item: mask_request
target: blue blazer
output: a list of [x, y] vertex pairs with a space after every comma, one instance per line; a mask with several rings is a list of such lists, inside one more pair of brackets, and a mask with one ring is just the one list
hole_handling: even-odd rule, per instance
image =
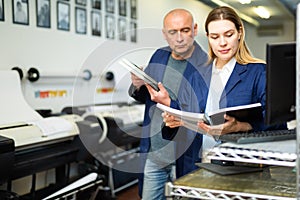
[[[181, 176], [188, 173], [197, 168], [194, 163], [200, 160], [199, 159], [198, 155], [202, 142], [202, 136], [198, 134], [192, 133], [190, 134], [185, 134], [184, 142], [181, 142], [181, 144], [176, 144], [176, 152], [174, 152], [178, 158], [176, 161], [176, 172], [177, 178]], [[149, 152], [150, 146], [150, 129], [149, 123], [151, 123], [151, 118], [153, 110], [153, 106], [156, 107], [156, 103], [151, 100], [150, 95], [144, 85], [137, 92], [132, 84], [129, 90], [129, 95], [141, 103], [145, 103], [145, 109], [143, 125], [142, 136], [140, 142], [140, 150], [141, 154], [142, 164], [141, 168], [143, 169], [146, 157], [146, 153]], [[145, 72], [157, 81], [162, 82], [167, 63], [171, 54], [171, 49], [167, 46], [156, 51], [151, 58], [149, 64], [145, 70]], [[179, 93], [174, 96], [179, 95], [187, 84], [191, 76], [194, 72], [199, 70], [204, 66], [207, 61], [207, 55], [195, 41], [195, 48], [193, 53], [191, 57], [187, 60], [188, 62], [187, 66], [183, 74], [183, 77], [180, 84]], [[178, 107], [177, 99], [173, 99], [171, 107]], [[143, 177], [142, 175], [139, 181], [140, 191], [140, 196], [143, 181]], [[183, 127], [182, 131], [187, 132], [192, 132], [184, 128]], [[189, 139], [185, 139], [188, 135]]]
[[[237, 63], [236, 64], [230, 77], [221, 96], [219, 104], [220, 108], [251, 104], [260, 102], [263, 107], [263, 113], [265, 112], [266, 92], [265, 90], [266, 86], [266, 75], [265, 64], [257, 63], [251, 63], [246, 65], [242, 65]], [[199, 108], [199, 112], [203, 112], [205, 111], [210, 83], [212, 71], [212, 64], [207, 69], [201, 73], [194, 73], [191, 84], [194, 89], [198, 99]], [[254, 130], [260, 130], [264, 129], [264, 122], [260, 121], [259, 123], [252, 123], [250, 122]]]
[[[244, 65], [236, 63], [233, 71], [229, 79], [221, 96], [219, 104], [220, 108], [243, 105], [261, 102], [263, 109], [263, 119], [258, 122], [250, 122], [254, 131], [258, 130], [277, 129], [285, 129], [287, 128], [286, 124], [283, 124], [271, 126], [264, 125], [266, 97], [266, 73], [265, 64], [259, 63], [251, 63]], [[206, 106], [212, 71], [212, 64], [195, 73], [191, 77], [190, 82], [191, 86], [187, 86], [184, 93], [181, 93], [178, 102], [172, 103], [183, 110], [194, 112], [204, 113]], [[164, 138], [169, 140], [174, 139], [177, 134], [178, 129], [172, 129], [164, 126], [162, 133]]]

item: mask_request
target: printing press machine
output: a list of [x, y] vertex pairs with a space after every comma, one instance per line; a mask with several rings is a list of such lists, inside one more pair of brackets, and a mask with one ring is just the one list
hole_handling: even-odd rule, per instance
[[[82, 106], [68, 108], [64, 109], [58, 114], [52, 114], [51, 110], [43, 115], [39, 112], [31, 107], [24, 98], [19, 77], [15, 71], [0, 71], [0, 78], [8, 84], [0, 84], [0, 90], [7, 91], [0, 100], [0, 109], [3, 114], [0, 119], [0, 182], [1, 186], [7, 186], [7, 191], [12, 191], [16, 179], [18, 179], [28, 176], [32, 176], [32, 181], [24, 183], [31, 188], [28, 194], [23, 194], [24, 199], [41, 199], [65, 187], [76, 179], [91, 173], [96, 172], [103, 181], [101, 183], [105, 191], [108, 187], [110, 195], [113, 196], [119, 191], [137, 182], [138, 172], [139, 143], [142, 130], [142, 125], [144, 114], [144, 105], [138, 104], [119, 103], [102, 105]], [[40, 185], [36, 181], [37, 173], [43, 172], [51, 169], [55, 169], [55, 183], [49, 185], [44, 188], [35, 188]], [[70, 179], [70, 172], [74, 162], [78, 168], [79, 177]], [[97, 178], [95, 182], [99, 183]]]
[[[50, 123], [58, 123], [62, 120], [70, 125], [67, 130], [53, 134], [45, 135], [39, 126], [34, 124], [17, 124], [2, 126], [0, 128], [0, 161], [2, 161], [0, 166], [1, 170], [1, 183], [7, 183], [7, 188], [9, 192], [11, 189], [11, 181], [20, 178], [27, 176], [32, 175], [31, 191], [30, 192], [31, 197], [33, 200], [36, 192], [35, 186], [36, 182], [36, 173], [55, 168], [56, 170], [56, 185], [53, 189], [60, 188], [68, 183], [69, 173], [69, 164], [77, 160], [77, 155], [80, 150], [80, 146], [76, 146], [75, 139], [79, 134], [79, 130], [76, 124], [77, 122], [82, 121], [82, 118], [76, 115], [65, 115], [63, 116], [57, 117]], [[50, 125], [46, 125], [52, 127], [58, 126], [54, 124]]]
[[[1, 187], [0, 198], [2, 198], [2, 193], [15, 193], [15, 191], [22, 193], [22, 199], [40, 199], [44, 196], [49, 194], [65, 186], [71, 181], [69, 178], [71, 163], [78, 161], [78, 153], [82, 150], [82, 146], [78, 145], [78, 139], [79, 131], [77, 123], [83, 120], [79, 115], [64, 115], [44, 117], [32, 108], [24, 98], [21, 83], [20, 77], [16, 71], [11, 70], [2, 70], [0, 73], [0, 79], [6, 84], [0, 84], [0, 90], [5, 91], [0, 99], [0, 108], [1, 112], [0, 121], [0, 180]], [[37, 183], [36, 180], [37, 174], [51, 169], [55, 169], [55, 183], [50, 183], [49, 187], [45, 185]], [[18, 180], [21, 186], [16, 188], [14, 182]], [[26, 179], [21, 179], [28, 176], [32, 178], [31, 183]]]
[[105, 185], [109, 187], [111, 191], [111, 196], [114, 197], [116, 193], [138, 182], [137, 181], [139, 168], [139, 145], [142, 129], [142, 125], [144, 114], [144, 104], [139, 104], [116, 103], [114, 104], [107, 104], [90, 106], [67, 107], [61, 112], [63, 113], [80, 115], [85, 120], [81, 123], [77, 123], [80, 131], [80, 140], [86, 148], [88, 152], [93, 159], [92, 163], [97, 165], [100, 172], [105, 175], [107, 181]]

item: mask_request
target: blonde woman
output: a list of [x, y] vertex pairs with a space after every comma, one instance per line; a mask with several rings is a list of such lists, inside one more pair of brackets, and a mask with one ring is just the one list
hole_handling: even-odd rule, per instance
[[[241, 19], [235, 11], [229, 7], [217, 7], [210, 12], [205, 23], [205, 29], [209, 45], [208, 53], [210, 58], [208, 62], [209, 66], [198, 72], [193, 74], [191, 78], [190, 83], [197, 97], [197, 101], [179, 102], [179, 104], [189, 104], [189, 110], [195, 112], [207, 112], [216, 110], [222, 108], [257, 103], [261, 103], [263, 107], [263, 115], [265, 105], [266, 95], [265, 91], [266, 85], [266, 67], [264, 61], [254, 58], [251, 54], [245, 42], [245, 30]], [[198, 123], [199, 128], [211, 135], [218, 135], [241, 131], [263, 130], [271, 127], [264, 126], [264, 118], [257, 122], [241, 122], [232, 117], [225, 115], [223, 124], [214, 126], [208, 125], [202, 122]], [[175, 128], [184, 125], [183, 122], [168, 114], [163, 114], [164, 120], [166, 126], [171, 128], [165, 128], [162, 132], [165, 139], [173, 139], [177, 132]], [[160, 85], [160, 92], [156, 92], [152, 89], [151, 96], [155, 101], [168, 105], [175, 105], [170, 100], [166, 91], [162, 85]], [[204, 136], [202, 150], [208, 149], [214, 146], [216, 143], [212, 137]], [[183, 99], [187, 96], [193, 96], [187, 90]], [[286, 124], [271, 128], [286, 128]]]

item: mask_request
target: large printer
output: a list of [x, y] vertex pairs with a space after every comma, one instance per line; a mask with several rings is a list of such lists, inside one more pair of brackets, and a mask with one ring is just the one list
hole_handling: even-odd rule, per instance
[[[32, 175], [31, 189], [30, 196], [34, 195], [36, 199], [43, 196], [35, 192], [36, 184], [35, 178], [37, 173], [43, 171], [55, 168], [55, 181], [61, 185], [56, 186], [56, 189], [50, 189], [54, 192], [69, 183], [70, 167], [70, 163], [76, 161], [78, 166], [85, 166], [89, 167], [90, 161], [97, 168], [91, 168], [81, 174], [84, 175], [93, 171], [105, 176], [103, 186], [108, 186], [110, 195], [113, 196], [118, 192], [136, 183], [139, 173], [139, 145], [144, 115], [144, 105], [140, 104], [124, 102], [111, 103], [82, 106], [74, 106], [63, 108], [59, 114], [49, 115], [47, 113], [41, 117], [32, 107], [28, 105], [22, 94], [21, 83], [17, 73], [13, 71], [4, 73], [0, 72], [0, 78], [8, 83], [1, 86], [3, 91], [7, 91], [9, 95], [1, 99], [1, 105], [3, 113], [7, 113], [7, 117], [1, 117], [0, 122], [0, 144], [3, 137], [3, 145], [6, 144], [5, 151], [2, 152], [0, 146], [0, 160], [5, 156], [10, 156], [10, 160], [6, 158], [6, 166], [2, 165], [7, 172], [3, 173], [8, 176], [1, 176], [6, 182], [11, 183], [11, 181], [25, 176]], [[61, 130], [52, 135], [53, 129]], [[11, 99], [16, 99], [13, 105]], [[12, 186], [8, 184], [8, 191]], [[9, 85], [9, 88], [4, 88]]]
[[[75, 145], [74, 140], [79, 134], [77, 123], [83, 120], [79, 115], [66, 115], [44, 118], [29, 106], [23, 97], [20, 80], [18, 74], [12, 71], [1, 71], [0, 76], [1, 80], [6, 82], [6, 84], [1, 84], [0, 88], [6, 93], [0, 99], [1, 110], [2, 115], [0, 119], [0, 174], [0, 184], [7, 183], [7, 189], [11, 191], [11, 181], [26, 176], [32, 175], [31, 190], [31, 195], [35, 195], [35, 179], [36, 173], [53, 168], [56, 169], [56, 177], [57, 188], [65, 185], [68, 181], [68, 172], [70, 163], [76, 161], [78, 152], [80, 147]], [[30, 199], [35, 199], [34, 196]]]
[[103, 174], [107, 177], [107, 181], [106, 185], [110, 188], [113, 197], [116, 193], [136, 183], [139, 173], [139, 146], [142, 129], [142, 124], [144, 116], [144, 104], [128, 103], [121, 103], [86, 106], [81, 106], [69, 108], [65, 108], [63, 112], [80, 115], [85, 120], [77, 125], [80, 130], [80, 140], [89, 152], [92, 157], [98, 162], [98, 167]]

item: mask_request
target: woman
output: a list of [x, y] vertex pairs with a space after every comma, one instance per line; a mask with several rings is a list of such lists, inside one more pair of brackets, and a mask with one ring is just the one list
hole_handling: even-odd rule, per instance
[[[241, 19], [232, 8], [223, 6], [213, 9], [209, 14], [205, 23], [205, 29], [209, 45], [208, 51], [210, 58], [208, 67], [192, 75], [190, 82], [193, 89], [197, 97], [197, 103], [189, 102], [178, 102], [179, 105], [186, 104], [190, 105], [189, 111], [198, 112], [207, 112], [223, 108], [260, 102], [263, 107], [263, 115], [264, 112], [266, 96], [265, 92], [266, 76], [265, 65], [264, 61], [254, 58], [251, 54], [245, 42], [245, 33], [244, 26]], [[224, 115], [224, 123], [216, 126], [211, 126], [199, 121], [198, 126], [210, 135], [216, 136], [222, 134], [241, 131], [259, 130], [268, 129], [264, 125], [263, 119], [258, 122], [241, 122], [230, 116]], [[156, 101], [168, 105], [169, 100], [163, 86], [160, 85], [160, 93], [152, 91], [150, 96]], [[163, 114], [165, 125], [172, 128], [184, 125], [185, 123], [166, 113]], [[212, 137], [203, 137], [203, 149], [211, 148], [216, 143]], [[176, 134], [176, 129], [172, 129], [164, 128], [163, 135], [167, 139], [172, 139]], [[193, 96], [187, 91], [182, 99], [186, 99], [186, 96]], [[286, 128], [285, 124], [279, 128]]]

